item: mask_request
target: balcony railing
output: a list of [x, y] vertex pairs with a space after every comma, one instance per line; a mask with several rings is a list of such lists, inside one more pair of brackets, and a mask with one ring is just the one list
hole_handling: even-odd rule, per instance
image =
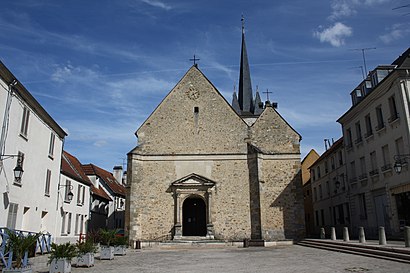
[[364, 174], [359, 175], [359, 180], [363, 180], [367, 179], [367, 173], [362, 173]]
[[381, 171], [384, 172], [391, 171], [392, 169], [392, 167], [390, 163], [386, 164], [385, 165], [381, 167]]
[[371, 176], [375, 176], [379, 174], [379, 173], [378, 169], [375, 169], [369, 172], [370, 177]]

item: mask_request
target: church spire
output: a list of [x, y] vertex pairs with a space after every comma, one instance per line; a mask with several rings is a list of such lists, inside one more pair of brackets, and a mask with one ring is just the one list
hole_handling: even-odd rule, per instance
[[244, 17], [242, 15], [242, 37], [241, 54], [240, 69], [240, 73], [238, 93], [238, 100], [241, 111], [242, 109], [242, 114], [252, 114], [254, 109], [251, 83], [250, 72], [246, 48], [245, 39]]

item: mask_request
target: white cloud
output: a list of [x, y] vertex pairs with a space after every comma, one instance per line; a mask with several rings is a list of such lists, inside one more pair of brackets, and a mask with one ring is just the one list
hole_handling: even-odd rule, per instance
[[354, 8], [355, 4], [350, 1], [342, 0], [335, 0], [331, 2], [332, 13], [329, 17], [329, 19], [334, 20], [343, 17], [347, 17], [352, 15], [356, 13], [356, 11]]
[[328, 42], [333, 46], [338, 47], [344, 44], [345, 42], [345, 38], [351, 36], [353, 32], [351, 27], [349, 27], [340, 22], [337, 22], [332, 26], [322, 30], [315, 31], [313, 35], [318, 38], [322, 42]]
[[109, 143], [105, 140], [97, 140], [93, 145], [97, 147], [103, 147], [107, 145]]
[[390, 1], [392, 0], [333, 0], [331, 3], [332, 14], [327, 18], [331, 20], [336, 20], [344, 17], [348, 17], [356, 14], [357, 13], [357, 9], [359, 9], [364, 6], [368, 6], [366, 7], [382, 4]]
[[163, 9], [168, 10], [172, 9], [172, 7], [160, 1], [154, 0], [141, 0], [142, 2], [154, 7], [157, 7]]
[[375, 5], [385, 3], [390, 1], [392, 0], [366, 0], [363, 2], [367, 5]]
[[394, 24], [392, 27], [387, 30], [389, 32], [379, 37], [385, 44], [389, 44], [406, 36], [410, 34], [410, 25], [408, 24]]

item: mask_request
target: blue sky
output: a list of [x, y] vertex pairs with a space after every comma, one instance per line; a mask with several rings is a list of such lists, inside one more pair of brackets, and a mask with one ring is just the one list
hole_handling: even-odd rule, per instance
[[189, 60], [195, 54], [200, 60], [198, 66], [230, 103], [234, 86], [238, 84], [241, 30], [241, 13], [245, 16], [246, 38], [253, 88], [272, 91], [271, 100], [278, 102], [278, 111], [302, 136], [301, 149], [303, 157], [312, 147], [320, 153], [324, 150], [323, 138], [337, 138], [341, 136], [340, 126], [336, 121], [351, 105], [349, 93], [362, 81], [362, 57], [360, 48], [377, 48], [365, 52], [368, 71], [379, 64], [389, 64], [410, 46], [410, 7], [394, 8], [410, 4], [409, 0], [334, 0], [244, 1], [144, 0], [100, 1], [14, 0], [3, 0], [0, 18], [0, 58], [52, 116], [69, 134], [65, 142], [65, 149], [79, 158], [82, 163], [93, 163], [110, 171], [114, 165], [120, 165], [137, 142], [134, 132], [192, 65]]

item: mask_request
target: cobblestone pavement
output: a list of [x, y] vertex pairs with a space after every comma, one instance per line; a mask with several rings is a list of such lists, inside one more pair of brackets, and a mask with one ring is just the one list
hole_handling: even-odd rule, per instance
[[[216, 248], [176, 248], [162, 249], [158, 248], [137, 250], [129, 249], [126, 256], [117, 256], [112, 261], [102, 260], [96, 259], [94, 268], [72, 268], [72, 272], [83, 272], [87, 273], [102, 272], [114, 272], [118, 273], [127, 272], [200, 272], [273, 272], [277, 273], [284, 272], [308, 272], [312, 273], [331, 272], [372, 272], [387, 272], [391, 273], [402, 272], [410, 273], [410, 264], [396, 262], [361, 256], [341, 253], [293, 245], [285, 247], [247, 248], [232, 247]], [[35, 272], [49, 272], [46, 264], [47, 256], [38, 256], [30, 260]]]

